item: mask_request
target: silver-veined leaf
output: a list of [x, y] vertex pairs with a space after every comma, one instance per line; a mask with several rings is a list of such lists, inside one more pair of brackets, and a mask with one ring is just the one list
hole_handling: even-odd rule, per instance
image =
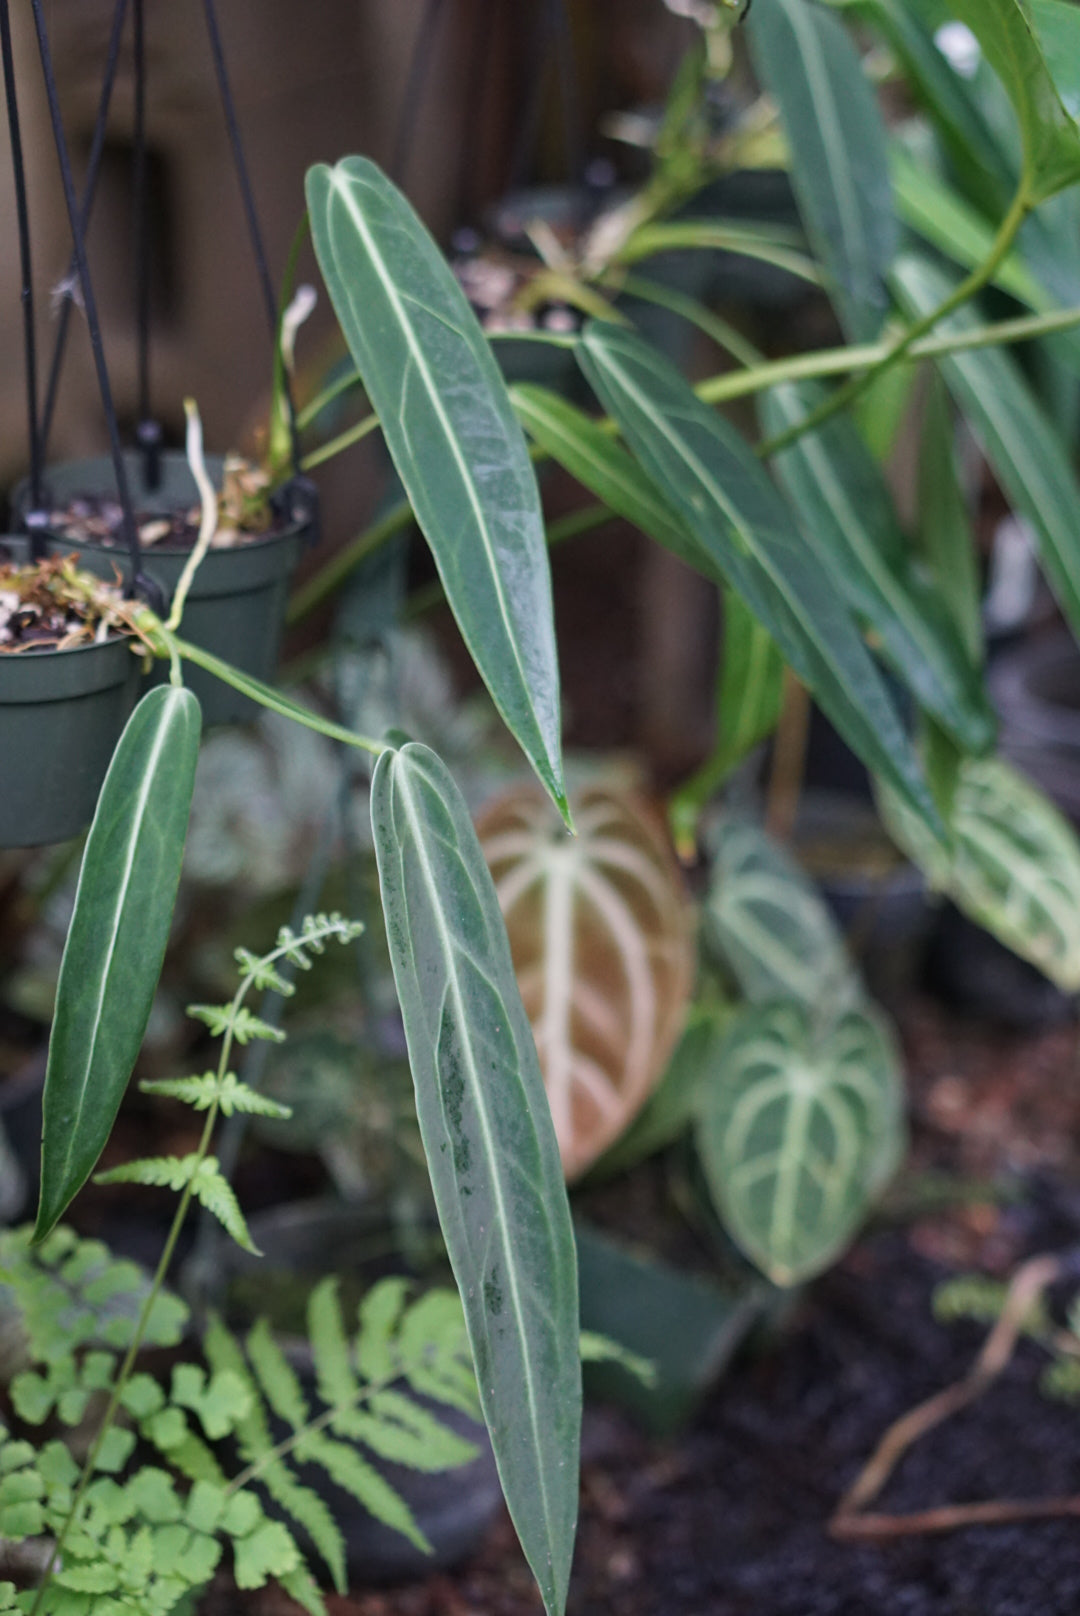
[[902, 1090], [895, 1047], [883, 1020], [867, 1008], [851, 1011], [834, 1021], [820, 1021], [809, 1008], [787, 1001], [776, 1001], [746, 1011], [733, 1027], [722, 1050], [717, 1075], [702, 1095], [696, 1139], [709, 1187], [729, 1234], [775, 1284], [792, 1285], [820, 1273], [846, 1248], [896, 1166], [903, 1148]]
[[61, 964], [44, 1091], [41, 1191], [34, 1238], [46, 1236], [90, 1175], [107, 1140], [142, 1042], [164, 958], [183, 858], [201, 730], [198, 699], [185, 689], [162, 685], [141, 699], [121, 736], [104, 782], [86, 845], [71, 923]]
[[1042, 792], [1001, 759], [962, 759], [951, 805], [952, 853], [931, 844], [892, 791], [878, 787], [878, 798], [886, 827], [895, 841], [924, 870], [932, 886], [947, 894], [960, 909], [1040, 970], [1065, 992], [1080, 992], [1080, 843], [1074, 830]]
[[[938, 361], [947, 386], [969, 421], [1011, 503], [1031, 521], [1043, 565], [1058, 601], [1076, 633], [1080, 633], [1080, 487], [1056, 428], [1041, 409], [1014, 358], [1000, 350], [988, 349], [950, 355]], [[913, 315], [921, 315], [938, 306], [954, 287], [955, 281], [925, 259], [905, 255], [895, 266], [894, 281], [899, 298]], [[972, 330], [978, 319], [970, 310], [961, 310], [943, 320], [937, 329], [944, 335]]]
[[899, 241], [888, 172], [886, 136], [882, 117], [850, 36], [840, 22], [811, 0], [757, 0], [747, 24], [756, 70], [778, 106], [789, 149], [793, 186], [814, 252], [830, 270], [840, 319], [851, 340], [867, 341], [878, 335], [889, 305], [884, 280]]
[[799, 531], [797, 519], [740, 436], [694, 393], [672, 366], [634, 334], [608, 325], [589, 324], [575, 350], [584, 373], [645, 469], [699, 546], [703, 570], [719, 571], [773, 638], [784, 657], [858, 755], [874, 769], [884, 771], [936, 834], [940, 823], [912, 747], [891, 698], [830, 575], [826, 574]]
[[[906, 562], [905, 542], [886, 481], [851, 419], [837, 416], [816, 432], [805, 435], [775, 458], [777, 471], [811, 538], [840, 585], [852, 610], [879, 637], [883, 657], [910, 689], [922, 707], [934, 715], [967, 750], [980, 753], [992, 744], [996, 728], [983, 686], [935, 589], [922, 581]], [[820, 388], [786, 384], [770, 391], [761, 401], [762, 420], [771, 436], [801, 421], [824, 396]]]
[[705, 913], [706, 932], [732, 972], [742, 992], [752, 1004], [784, 997], [812, 1007], [846, 1007], [861, 1000], [861, 984], [837, 925], [819, 892], [786, 849], [752, 821], [726, 815], [717, 829]]
[[1022, 137], [1026, 168], [1034, 201], [1043, 200], [1080, 180], [1080, 129], [1064, 103], [1052, 76], [1028, 14], [1020, 0], [949, 0], [952, 14], [971, 29], [991, 66], [1001, 80], [1016, 113]]
[[693, 984], [695, 961], [691, 912], [684, 883], [662, 829], [639, 803], [621, 793], [594, 787], [574, 799], [575, 838], [568, 838], [541, 794], [526, 788], [508, 791], [482, 812], [476, 826], [507, 927], [518, 984], [533, 1030], [566, 1176], [571, 1179], [583, 1172], [629, 1125], [660, 1078], [680, 1032]]
[[421, 1130], [439, 1217], [465, 1311], [481, 1400], [510, 1514], [551, 1616], [561, 1616], [565, 1603], [576, 1523], [581, 1405], [576, 1257], [562, 1166], [529, 1022], [521, 1001], [498, 900], [465, 803], [443, 763], [426, 747], [410, 744], [379, 756], [372, 783], [372, 822], [390, 953], [405, 1025]]
[[557, 805], [566, 806], [561, 752], [559, 682], [548, 559], [536, 479], [497, 364], [462, 291], [443, 256], [405, 198], [374, 164], [358, 156], [310, 170], [306, 185], [314, 246], [344, 335], [380, 422], [393, 461], [436, 561], [449, 604], [493, 700]]

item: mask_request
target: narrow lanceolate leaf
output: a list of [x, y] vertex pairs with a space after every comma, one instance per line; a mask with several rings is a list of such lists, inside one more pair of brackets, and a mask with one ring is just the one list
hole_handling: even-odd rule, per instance
[[823, 1026], [808, 1008], [786, 1001], [776, 1001], [745, 1012], [731, 1031], [721, 1053], [717, 1075], [702, 1096], [696, 1140], [711, 1192], [731, 1237], [776, 1284], [791, 1285], [815, 1275], [830, 1264], [852, 1239], [873, 1201], [895, 1169], [903, 1147], [902, 1092], [893, 1040], [881, 1019], [864, 1007]]
[[695, 961], [691, 911], [683, 880], [662, 827], [651, 819], [644, 804], [597, 786], [574, 798], [575, 838], [569, 838], [541, 794], [526, 787], [506, 792], [483, 811], [476, 827], [507, 927], [519, 989], [531, 1023], [567, 1178], [579, 1176], [630, 1124], [662, 1074], [681, 1029], [693, 984]]
[[[1000, 350], [988, 349], [952, 355], [938, 362], [947, 386], [970, 423], [1012, 505], [1030, 519], [1046, 575], [1075, 633], [1080, 633], [1080, 486], [1054, 424], [1045, 416], [1014, 358]], [[897, 262], [894, 283], [900, 299], [913, 316], [932, 310], [952, 290], [955, 282], [927, 260], [908, 255]], [[963, 309], [939, 324], [942, 335], [972, 329], [977, 316]]]
[[706, 933], [730, 969], [745, 997], [753, 1004], [784, 997], [813, 1008], [850, 1006], [862, 998], [861, 984], [838, 927], [822, 897], [788, 852], [753, 822], [726, 815], [717, 831], [705, 912]]
[[1034, 200], [1044, 200], [1080, 179], [1080, 128], [1061, 98], [1027, 11], [1021, 0], [950, 0], [950, 12], [973, 31], [990, 65], [1001, 79], [1019, 122], [1024, 150], [1025, 168]]
[[41, 1193], [34, 1238], [46, 1236], [90, 1175], [107, 1140], [143, 1038], [162, 965], [182, 863], [201, 728], [200, 704], [188, 690], [163, 686], [144, 696], [125, 728], [106, 777], [88, 839], [60, 973], [44, 1091]]
[[532, 1035], [519, 992], [498, 900], [464, 801], [443, 763], [424, 746], [413, 744], [379, 757], [372, 784], [372, 824], [390, 952], [405, 1025], [420, 1125], [439, 1215], [465, 1312], [481, 1401], [511, 1516], [551, 1616], [564, 1611], [576, 1523], [581, 1405], [576, 1257], [561, 1162]]
[[[917, 699], [968, 750], [981, 753], [992, 743], [996, 727], [982, 684], [938, 594], [907, 565], [905, 542], [885, 479], [851, 419], [837, 416], [816, 433], [805, 435], [775, 459], [777, 471], [824, 565], [832, 571], [852, 610], [879, 638], [883, 656]], [[824, 394], [819, 388], [787, 384], [772, 390], [761, 402], [762, 420], [771, 436], [803, 419]]]
[[1068, 993], [1080, 992], [1080, 843], [1073, 829], [1043, 793], [999, 758], [962, 760], [950, 810], [951, 854], [927, 844], [927, 839], [892, 793], [879, 787], [878, 798], [887, 829], [899, 846], [923, 868], [933, 886], [947, 894], [955, 904]]
[[1075, 5], [1064, 0], [1030, 0], [1030, 12], [1037, 39], [1048, 69], [1067, 112], [1075, 120], [1080, 119], [1080, 14]]
[[307, 192], [315, 248], [342, 330], [381, 423], [389, 451], [434, 556], [449, 601], [471, 654], [498, 708], [558, 806], [565, 807], [560, 731], [559, 683], [548, 560], [538, 490], [523, 435], [512, 411], [502, 376], [475, 317], [439, 249], [405, 199], [375, 165], [362, 158], [348, 158], [332, 168], [319, 164], [308, 173]]
[[892, 700], [831, 575], [826, 575], [801, 533], [796, 518], [740, 436], [697, 396], [678, 372], [634, 334], [609, 326], [589, 325], [577, 349], [579, 364], [607, 410], [614, 416], [639, 461], [698, 545], [703, 570], [721, 573], [776, 642], [785, 659], [857, 753], [875, 769], [882, 769], [937, 834], [939, 821], [911, 745]]
[[875, 98], [850, 37], [842, 24], [812, 0], [757, 0], [747, 27], [756, 70], [779, 108], [789, 150], [793, 184], [807, 231], [816, 253], [830, 272], [840, 319], [852, 340], [869, 341], [879, 332], [889, 305], [884, 280], [898, 241], [888, 174], [886, 132]]
[[517, 384], [510, 392], [518, 416], [537, 445], [615, 513], [626, 519], [691, 566], [701, 568], [700, 550], [670, 507], [633, 458], [600, 423], [554, 393], [532, 384]]
[[926, 398], [919, 454], [919, 506], [922, 544], [934, 584], [961, 637], [967, 657], [973, 666], [980, 667], [984, 656], [981, 617], [981, 588], [976, 544], [957, 462], [954, 424], [948, 397], [940, 375], [934, 374]]

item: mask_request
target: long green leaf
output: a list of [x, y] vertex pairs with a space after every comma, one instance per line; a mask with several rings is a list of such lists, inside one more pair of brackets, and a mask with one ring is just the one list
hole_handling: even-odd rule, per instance
[[719, 746], [712, 762], [725, 776], [777, 727], [783, 700], [784, 663], [775, 642], [732, 589], [724, 589], [723, 634], [717, 696]]
[[1080, 13], [1075, 5], [1064, 0], [1030, 0], [1030, 9], [1036, 35], [1048, 69], [1067, 112], [1075, 120], [1080, 118]]
[[756, 70], [778, 105], [789, 148], [793, 183], [807, 231], [818, 257], [829, 267], [842, 323], [852, 340], [867, 341], [878, 335], [889, 305], [884, 280], [899, 241], [888, 175], [886, 136], [879, 109], [854, 47], [843, 25], [810, 0], [757, 0], [747, 25]]
[[[1080, 487], [1055, 427], [1042, 411], [1014, 358], [1002, 351], [987, 349], [955, 354], [938, 361], [947, 386], [974, 429], [999, 480], [1013, 505], [1031, 520], [1043, 565], [1059, 602], [1075, 631], [1080, 634]], [[895, 265], [894, 282], [900, 300], [914, 316], [932, 310], [956, 284], [935, 265], [915, 256], [905, 256]], [[942, 334], [971, 330], [977, 316], [963, 309], [940, 324]]]
[[567, 811], [561, 754], [559, 681], [548, 560], [535, 476], [497, 364], [469, 305], [442, 254], [399, 190], [367, 159], [349, 157], [332, 168], [319, 164], [308, 173], [307, 192], [315, 250], [347, 343], [381, 423], [389, 450], [434, 557], [449, 601], [470, 652], [500, 712], [564, 815]]
[[606, 325], [588, 325], [577, 348], [579, 365], [610, 414], [614, 416], [641, 464], [698, 544], [704, 568], [719, 571], [774, 639], [784, 657], [854, 749], [874, 770], [882, 769], [936, 833], [940, 824], [913, 750], [880, 675], [841, 599], [835, 579], [825, 573], [798, 530], [798, 521], [738, 434], [696, 395], [679, 373], [634, 334]]
[[532, 1035], [519, 992], [498, 900], [465, 804], [443, 763], [426, 747], [413, 744], [379, 758], [372, 784], [372, 821], [390, 952], [405, 1024], [421, 1131], [444, 1236], [463, 1302], [484, 1413], [511, 1516], [551, 1616], [564, 1611], [576, 1522], [581, 1404], [576, 1257], [561, 1163]]
[[524, 426], [537, 445], [615, 513], [629, 521], [690, 565], [701, 568], [701, 550], [637, 463], [602, 425], [559, 395], [533, 384], [518, 384], [511, 388], [511, 399]]
[[923, 546], [940, 600], [952, 616], [971, 664], [980, 667], [984, 657], [981, 617], [981, 593], [976, 546], [958, 468], [952, 415], [945, 387], [939, 375], [933, 375], [926, 399], [919, 456], [919, 508]]
[[1023, 142], [1026, 170], [1034, 201], [1043, 200], [1080, 180], [1080, 129], [1066, 107], [1052, 77], [1026, 9], [1019, 0], [949, 0], [952, 13], [972, 30], [988, 61], [1004, 85], [1017, 117]]
[[718, 1074], [702, 1096], [696, 1142], [714, 1200], [732, 1238], [775, 1283], [788, 1286], [813, 1276], [831, 1263], [849, 1243], [873, 1201], [895, 1169], [903, 1146], [902, 1095], [896, 1051], [884, 1022], [868, 1009], [853, 1011], [822, 1027], [805, 1006], [780, 1000], [746, 1011], [732, 1029], [721, 1053]]
[[[824, 564], [833, 572], [852, 610], [879, 637], [884, 658], [917, 698], [970, 752], [982, 752], [994, 741], [995, 725], [982, 684], [937, 593], [906, 564], [904, 539], [886, 481], [851, 419], [837, 416], [814, 434], [807, 434], [776, 458], [777, 472]], [[759, 405], [766, 430], [771, 436], [802, 420], [823, 396], [821, 388], [786, 384], [767, 393]]]
[[143, 697], [124, 730], [105, 779], [85, 849], [72, 919], [61, 965], [44, 1092], [41, 1193], [34, 1239], [41, 1239], [52, 1229], [94, 1168], [110, 1132], [143, 1039], [159, 977], [173, 913], [187, 829], [201, 729], [199, 701], [187, 690], [164, 686]]
[[817, 889], [785, 849], [751, 821], [725, 816], [717, 831], [705, 911], [706, 935], [732, 972], [745, 998], [756, 1004], [780, 997], [819, 1009], [823, 1006], [846, 1008], [860, 1001], [863, 989], [839, 928]]
[[931, 884], [948, 895], [964, 911], [1068, 993], [1080, 991], [1080, 843], [1074, 830], [1043, 793], [999, 758], [962, 760], [949, 816], [952, 854], [932, 845], [894, 794], [878, 785], [878, 799], [887, 829], [899, 846], [923, 868]]

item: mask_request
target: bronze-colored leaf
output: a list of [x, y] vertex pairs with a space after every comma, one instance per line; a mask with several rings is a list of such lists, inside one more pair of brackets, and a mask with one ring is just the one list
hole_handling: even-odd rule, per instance
[[518, 983], [534, 1034], [567, 1178], [575, 1178], [621, 1134], [658, 1082], [680, 1032], [693, 983], [694, 957], [692, 913], [680, 872], [663, 831], [644, 804], [598, 786], [582, 793], [572, 807], [578, 835], [569, 837], [540, 793], [526, 787], [505, 793], [481, 814], [477, 828], [507, 926]]

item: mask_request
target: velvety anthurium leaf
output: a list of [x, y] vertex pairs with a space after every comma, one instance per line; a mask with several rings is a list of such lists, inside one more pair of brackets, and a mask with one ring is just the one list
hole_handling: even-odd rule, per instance
[[888, 832], [902, 849], [924, 870], [931, 885], [949, 896], [955, 904], [1067, 992], [1080, 992], [1080, 841], [1072, 827], [1040, 790], [999, 758], [961, 760], [950, 809], [951, 853], [929, 842], [893, 792], [878, 785], [878, 800]]
[[777, 1000], [745, 1011], [731, 1029], [719, 1058], [716, 1076], [702, 1093], [696, 1138], [698, 1149], [716, 1206], [732, 1238], [775, 1284], [792, 1285], [821, 1272], [844, 1250], [897, 1164], [903, 1147], [902, 1090], [895, 1047], [883, 1020], [867, 1007], [850, 1011], [834, 1021], [792, 1001]]
[[381, 426], [398, 474], [434, 556], [451, 609], [496, 705], [558, 806], [566, 807], [561, 753], [559, 680], [548, 561], [539, 495], [527, 448], [490, 346], [446, 260], [404, 196], [372, 162], [355, 156], [308, 172], [307, 194], [314, 245], [339, 322]]
[[660, 1078], [680, 1032], [693, 983], [694, 959], [691, 913], [685, 887], [664, 832], [640, 802], [596, 786], [573, 799], [577, 836], [569, 839], [542, 796], [528, 787], [506, 792], [480, 814], [477, 829], [507, 927], [518, 984], [536, 1043], [565, 1171], [570, 1179], [584, 1171], [628, 1126]]
[[161, 970], [176, 897], [187, 830], [201, 729], [198, 699], [185, 689], [162, 685], [142, 698], [123, 732], [104, 783], [86, 845], [71, 923], [61, 965], [44, 1092], [41, 1192], [34, 1238], [41, 1239], [52, 1229], [90, 1175], [107, 1140], [141, 1045]]
[[430, 749], [414, 743], [380, 755], [372, 781], [372, 822], [389, 948], [405, 1026], [420, 1126], [442, 1230], [463, 1303], [480, 1397], [508, 1507], [550, 1616], [564, 1611], [576, 1527], [581, 1399], [577, 1273], [572, 1227], [558, 1147], [528, 1018], [522, 1004], [498, 899], [466, 805], [445, 766]]

